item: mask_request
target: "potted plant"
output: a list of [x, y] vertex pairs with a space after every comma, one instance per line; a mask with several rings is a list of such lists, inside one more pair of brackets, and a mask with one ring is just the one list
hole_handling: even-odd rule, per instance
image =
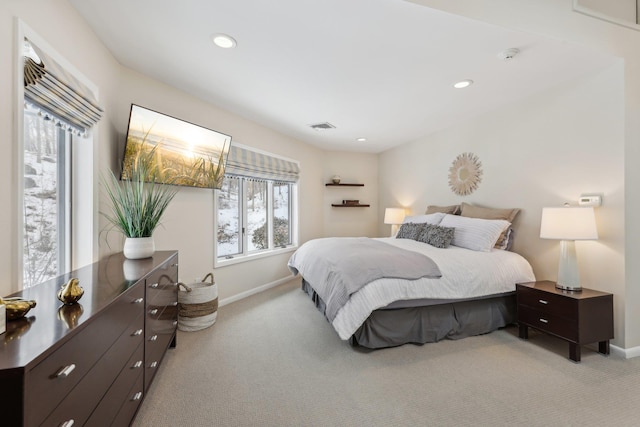
[[156, 181], [162, 172], [155, 161], [155, 149], [137, 154], [127, 179], [120, 182], [111, 170], [104, 187], [111, 202], [111, 213], [102, 213], [108, 221], [126, 237], [123, 250], [126, 258], [133, 259], [147, 258], [153, 255], [155, 247], [152, 235], [158, 225], [167, 207], [178, 191], [175, 186], [160, 184]]

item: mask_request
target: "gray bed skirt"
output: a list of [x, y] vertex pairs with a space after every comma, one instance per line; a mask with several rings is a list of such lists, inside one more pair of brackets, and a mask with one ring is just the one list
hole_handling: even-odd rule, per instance
[[[457, 339], [484, 334], [516, 322], [516, 299], [514, 291], [512, 294], [504, 294], [490, 298], [468, 300], [416, 307], [381, 309], [373, 311], [363, 324], [348, 340], [351, 345], [374, 349], [398, 346], [409, 343], [420, 344], [438, 341], [445, 338]], [[325, 305], [309, 283], [302, 279], [302, 289], [309, 295], [316, 306], [324, 315]]]

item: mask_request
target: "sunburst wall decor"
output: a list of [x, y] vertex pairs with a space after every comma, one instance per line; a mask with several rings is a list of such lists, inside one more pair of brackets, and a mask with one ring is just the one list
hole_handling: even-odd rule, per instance
[[482, 171], [482, 165], [477, 156], [472, 153], [462, 153], [456, 157], [449, 169], [449, 185], [454, 193], [462, 196], [471, 194], [478, 186], [481, 181]]

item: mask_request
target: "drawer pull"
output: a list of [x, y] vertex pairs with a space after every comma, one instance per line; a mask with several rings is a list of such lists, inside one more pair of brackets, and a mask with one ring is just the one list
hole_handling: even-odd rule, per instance
[[158, 313], [158, 309], [153, 309], [149, 311], [149, 313], [150, 315], [154, 315]]
[[176, 300], [174, 303], [173, 301], [171, 305], [175, 307], [176, 305], [177, 307], [178, 303]]
[[134, 401], [140, 400], [142, 396], [142, 392], [138, 392], [134, 394], [131, 400]]
[[547, 305], [548, 303], [548, 301], [540, 299], [539, 298], [539, 302], [542, 304]]
[[72, 427], [74, 425], [75, 421], [72, 419], [71, 419], [64, 422], [59, 426], [62, 427]]
[[140, 304], [145, 300], [142, 297], [140, 298], [138, 298], [132, 301], [133, 304]]
[[178, 322], [179, 321], [173, 321], [172, 324], [173, 326], [177, 326]]
[[170, 266], [172, 267], [178, 267], [178, 263], [175, 263]]
[[136, 369], [141, 367], [143, 363], [143, 362], [139, 360], [140, 361], [135, 362], [132, 367], [132, 369]]
[[132, 336], [139, 336], [143, 333], [143, 329], [139, 329], [137, 330], [130, 335]]
[[159, 283], [153, 283], [155, 284], [151, 284], [150, 287], [151, 288], [156, 289], [154, 288], [158, 288], [159, 285], [157, 284]]
[[541, 318], [540, 317], [539, 321], [546, 324], [548, 323], [548, 320]]
[[155, 361], [150, 364], [150, 368], [156, 368], [158, 366], [158, 362], [156, 361]]
[[57, 378], [64, 378], [71, 374], [76, 367], [76, 365], [75, 364], [71, 364], [63, 368], [55, 374], [56, 379]]
[[150, 341], [156, 341], [158, 337], [158, 335], [154, 335], [150, 337], [149, 340]]

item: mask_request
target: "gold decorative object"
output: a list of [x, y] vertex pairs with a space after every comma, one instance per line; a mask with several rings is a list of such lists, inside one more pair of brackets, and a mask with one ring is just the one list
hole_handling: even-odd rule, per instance
[[83, 312], [83, 308], [82, 304], [66, 304], [59, 307], [58, 312], [58, 318], [64, 322], [68, 329], [72, 329], [76, 327], [78, 323], [78, 319], [82, 316]]
[[0, 298], [0, 304], [4, 304], [6, 307], [6, 317], [8, 321], [18, 319], [24, 317], [28, 311], [36, 306], [36, 301], [32, 300], [26, 300], [19, 297], [12, 297], [10, 298]]
[[456, 157], [449, 169], [449, 185], [454, 193], [462, 196], [471, 194], [478, 186], [481, 181], [482, 171], [481, 167], [482, 165], [477, 156], [472, 153], [462, 153]]
[[62, 286], [57, 295], [58, 299], [62, 302], [67, 305], [76, 303], [80, 299], [84, 293], [83, 288], [79, 286], [79, 280], [76, 278], [71, 278], [66, 284]]

